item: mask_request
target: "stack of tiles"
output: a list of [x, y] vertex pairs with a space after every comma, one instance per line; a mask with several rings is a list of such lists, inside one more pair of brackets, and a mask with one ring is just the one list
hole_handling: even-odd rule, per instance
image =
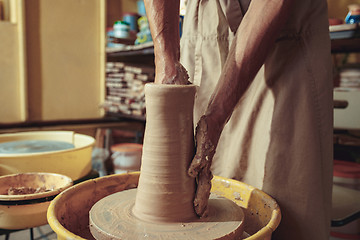
[[145, 116], [145, 104], [144, 87], [146, 83], [154, 81], [155, 72], [153, 66], [145, 65], [137, 65], [120, 62], [107, 62], [106, 69], [106, 98], [103, 106], [106, 112], [111, 113], [117, 113], [135, 116]]
[[349, 68], [347, 69], [343, 69], [340, 73], [340, 80], [339, 87], [335, 89], [338, 91], [360, 91], [360, 68]]

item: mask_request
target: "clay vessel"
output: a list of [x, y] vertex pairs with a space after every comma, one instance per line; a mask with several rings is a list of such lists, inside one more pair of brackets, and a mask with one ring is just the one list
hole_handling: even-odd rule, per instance
[[146, 126], [144, 138], [142, 161], [141, 170], [133, 214], [142, 220], [154, 222], [185, 222], [190, 220], [196, 218], [193, 206], [193, 202], [195, 189], [195, 179], [187, 176], [187, 170], [194, 153], [193, 108], [196, 86], [192, 85], [168, 85], [151, 83], [145, 85], [146, 119]]

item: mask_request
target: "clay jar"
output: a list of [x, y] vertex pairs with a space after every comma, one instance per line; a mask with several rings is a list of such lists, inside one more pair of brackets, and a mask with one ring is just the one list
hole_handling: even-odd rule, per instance
[[146, 126], [144, 138], [142, 161], [141, 170], [133, 214], [138, 218], [146, 221], [155, 222], [185, 222], [196, 218], [193, 206], [193, 202], [195, 190], [195, 179], [187, 176], [187, 170], [194, 154], [193, 113], [194, 98], [196, 90], [196, 86], [192, 85], [169, 85], [150, 83], [145, 85], [146, 119]]

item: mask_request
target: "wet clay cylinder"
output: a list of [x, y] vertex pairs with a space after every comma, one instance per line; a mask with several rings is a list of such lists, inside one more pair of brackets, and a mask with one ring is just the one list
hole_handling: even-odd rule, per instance
[[169, 85], [147, 84], [145, 88], [147, 117], [143, 148], [141, 171], [137, 189], [131, 189], [115, 193], [105, 197], [95, 203], [89, 213], [89, 229], [94, 238], [100, 240], [138, 239], [142, 238], [155, 239], [239, 239], [243, 231], [244, 214], [241, 208], [229, 199], [214, 195], [210, 196], [209, 205], [209, 216], [205, 218], [198, 218], [194, 210], [193, 203], [195, 192], [195, 179], [187, 176], [187, 170], [194, 153], [193, 120], [193, 109], [195, 90], [195, 85]]
[[193, 202], [195, 191], [195, 180], [187, 175], [187, 170], [194, 154], [193, 113], [194, 98], [196, 90], [196, 86], [192, 85], [167, 85], [150, 83], [145, 85], [146, 107], [146, 127], [144, 137], [141, 171], [133, 212], [136, 217], [142, 220], [152, 222], [180, 222], [189, 221], [197, 218], [193, 206]]

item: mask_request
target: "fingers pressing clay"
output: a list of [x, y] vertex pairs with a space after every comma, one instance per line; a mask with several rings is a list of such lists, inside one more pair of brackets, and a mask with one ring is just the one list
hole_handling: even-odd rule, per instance
[[178, 61], [176, 64], [175, 62], [175, 70], [176, 72], [174, 76], [165, 78], [163, 80], [161, 83], [164, 84], [185, 85], [192, 84], [188, 81], [189, 77], [187, 71]]
[[198, 124], [196, 128], [196, 143], [197, 147], [196, 154], [189, 168], [188, 173], [191, 177], [196, 177], [201, 170], [207, 165], [211, 166], [212, 159], [215, 153], [215, 146], [214, 146], [209, 138], [208, 133], [208, 126], [205, 119], [205, 116], [202, 116], [198, 123]]
[[193, 177], [197, 177], [197, 189], [194, 201], [194, 205], [195, 211], [199, 217], [207, 217], [207, 208], [211, 187], [211, 180], [213, 176], [210, 169], [213, 157], [215, 153], [215, 146], [211, 142], [208, 136], [208, 126], [205, 119], [204, 115], [200, 120], [196, 129], [196, 135], [197, 151], [195, 156], [188, 170], [188, 174]]
[[210, 163], [199, 172], [198, 179], [198, 184], [196, 193], [194, 201], [194, 206], [196, 214], [200, 217], [207, 217], [208, 213], [208, 200], [210, 195], [211, 185], [211, 181], [213, 177], [213, 176], [210, 170]]

